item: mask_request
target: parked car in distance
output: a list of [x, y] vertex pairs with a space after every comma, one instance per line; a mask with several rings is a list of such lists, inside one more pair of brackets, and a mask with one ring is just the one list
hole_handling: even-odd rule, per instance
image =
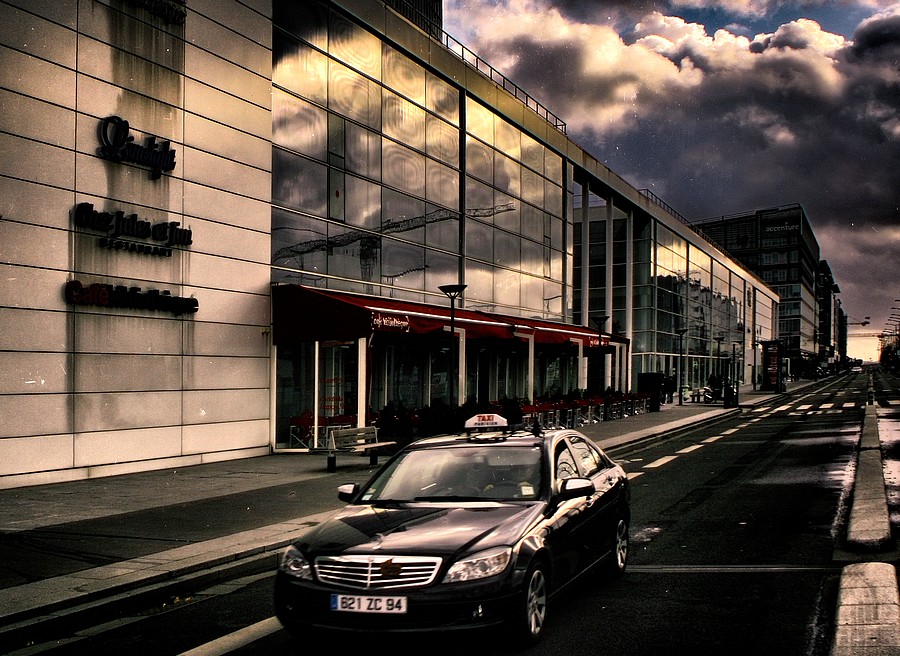
[[350, 484], [339, 487], [339, 498], [349, 503], [326, 521], [312, 528], [283, 553], [276, 575], [274, 599], [277, 617], [291, 634], [300, 637], [322, 629], [372, 633], [450, 630], [499, 626], [508, 627], [523, 645], [538, 642], [544, 630], [553, 597], [573, 580], [589, 572], [605, 571], [611, 577], [624, 573], [629, 549], [630, 495], [626, 472], [579, 431], [565, 429], [541, 433], [496, 431], [420, 439], [396, 453], [365, 485]]
[[850, 368], [850, 373], [853, 374], [858, 374], [863, 372], [863, 368], [861, 366], [857, 365]]

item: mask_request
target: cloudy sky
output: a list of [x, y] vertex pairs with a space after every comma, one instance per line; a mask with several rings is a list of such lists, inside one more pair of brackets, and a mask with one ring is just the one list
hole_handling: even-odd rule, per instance
[[[871, 316], [870, 326], [851, 326], [851, 332], [882, 332], [900, 294], [900, 2], [885, 0], [444, 0], [445, 30], [549, 108], [567, 124], [570, 137], [637, 188], [648, 188], [689, 220], [797, 203], [803, 206], [840, 287], [843, 306], [855, 322]], [[850, 339], [850, 356], [877, 357], [877, 339]]]

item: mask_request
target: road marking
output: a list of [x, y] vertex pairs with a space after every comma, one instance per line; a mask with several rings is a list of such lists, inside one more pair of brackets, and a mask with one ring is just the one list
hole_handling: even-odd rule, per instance
[[845, 402], [842, 407], [845, 408], [854, 408], [858, 405], [857, 404], [854, 400], [853, 402]]
[[797, 407], [797, 410], [809, 410], [811, 407], [812, 409], [812, 404], [804, 404]]
[[666, 456], [644, 466], [644, 468], [657, 468], [677, 459], [677, 456]]
[[632, 473], [627, 473], [627, 477], [630, 481], [644, 474], [644, 472], [630, 472]]
[[738, 431], [738, 428], [733, 428], [722, 431], [722, 435], [726, 435], [734, 433]]
[[241, 648], [253, 642], [282, 629], [282, 625], [275, 616], [264, 620], [190, 650], [183, 653], [179, 656], [220, 656]]
[[719, 436], [714, 436], [701, 441], [705, 444], [709, 444], [714, 442], [717, 441], [723, 437], [722, 435], [717, 435]]
[[822, 409], [829, 409], [834, 407], [834, 404], [832, 403], [824, 403], [819, 406], [821, 410]]
[[702, 448], [703, 448], [704, 444], [697, 444], [684, 448], [675, 453], [682, 454], [686, 454]]

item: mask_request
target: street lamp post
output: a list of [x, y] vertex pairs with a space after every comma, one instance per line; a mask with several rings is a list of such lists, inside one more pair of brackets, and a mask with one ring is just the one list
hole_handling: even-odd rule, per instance
[[459, 368], [458, 364], [459, 356], [455, 331], [455, 305], [456, 301], [466, 288], [466, 284], [446, 284], [438, 287], [439, 290], [447, 296], [450, 301], [450, 331], [452, 343], [451, 352], [452, 371], [449, 373], [448, 378], [451, 407], [455, 407], [459, 406], [459, 402], [457, 390], [457, 381], [459, 374]]
[[683, 379], [684, 375], [684, 338], [687, 328], [681, 328], [676, 330], [676, 332], [679, 336], [679, 356], [678, 367], [679, 371], [678, 376], [678, 390], [679, 406], [683, 406], [683, 389], [684, 383]]
[[[721, 344], [724, 339], [724, 335], [720, 334], [716, 336], [715, 335], [714, 339], [717, 343], [716, 359], [715, 364], [715, 369], [716, 377], [721, 383], [721, 378], [722, 374], [721, 369]], [[714, 398], [717, 396], [716, 392], [717, 391], [713, 390]]]
[[737, 346], [743, 344], [738, 339], [732, 342], [732, 384], [734, 388], [734, 407], [739, 407], [739, 391], [738, 368], [738, 363], [735, 350]]

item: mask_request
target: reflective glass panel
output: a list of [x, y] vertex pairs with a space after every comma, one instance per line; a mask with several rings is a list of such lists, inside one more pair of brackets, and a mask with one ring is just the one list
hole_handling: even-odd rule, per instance
[[520, 273], [515, 271], [496, 268], [494, 271], [494, 301], [500, 304], [516, 307], [520, 305]]
[[377, 185], [357, 177], [347, 175], [346, 180], [346, 222], [350, 224], [378, 231], [381, 225], [381, 187]]
[[515, 196], [521, 196], [521, 165], [516, 161], [498, 152], [495, 154], [494, 173], [494, 183], [500, 190]]
[[466, 290], [466, 307], [473, 309], [481, 309], [492, 312], [494, 299], [493, 294], [494, 287], [493, 282], [493, 267], [475, 261], [465, 260], [465, 281], [468, 286]]
[[494, 263], [500, 265], [515, 269], [519, 269], [521, 263], [520, 250], [520, 238], [517, 236], [502, 230], [494, 230]]
[[312, 271], [326, 272], [325, 254], [326, 250], [327, 225], [323, 220], [279, 209], [273, 207], [272, 216], [272, 265]]
[[381, 245], [382, 255], [384, 264], [382, 274], [383, 281], [388, 284], [394, 284], [418, 289], [422, 289], [424, 285], [425, 257], [425, 249], [419, 246], [384, 238]]
[[377, 180], [381, 180], [381, 146], [382, 140], [381, 136], [358, 125], [348, 122], [345, 126], [345, 161], [347, 170]]
[[521, 137], [522, 148], [521, 149], [521, 161], [530, 168], [538, 172], [544, 171], [544, 146], [528, 135], [522, 132]]
[[521, 230], [523, 236], [538, 242], [543, 242], [544, 232], [544, 214], [537, 208], [532, 205], [526, 204], [522, 204], [522, 211]]
[[273, 133], [273, 142], [290, 149], [310, 156], [321, 161], [325, 161], [327, 144], [327, 114], [325, 110], [273, 87], [272, 95]]
[[328, 105], [334, 112], [378, 130], [381, 123], [381, 87], [377, 84], [337, 62], [331, 61], [329, 65], [329, 86]]
[[467, 113], [466, 116], [466, 128], [469, 133], [478, 137], [489, 145], [493, 145], [494, 141], [494, 114], [488, 109], [470, 97], [467, 97], [466, 102]]
[[521, 132], [515, 127], [501, 118], [496, 116], [495, 129], [495, 136], [494, 147], [509, 157], [519, 160], [521, 156]]
[[330, 54], [356, 69], [376, 79], [381, 79], [382, 48], [380, 39], [374, 35], [336, 13], [332, 13], [329, 50]]
[[562, 188], [545, 179], [544, 181], [544, 209], [557, 217], [562, 217], [563, 213], [563, 195]]
[[442, 249], [455, 253], [459, 251], [459, 222], [458, 213], [446, 209], [429, 206], [426, 224], [426, 243], [429, 247]]
[[430, 114], [426, 116], [426, 153], [431, 156], [442, 161], [447, 164], [455, 167], [459, 167], [459, 129]]
[[521, 217], [520, 213], [521, 201], [496, 190], [494, 196], [494, 224], [515, 234], [519, 234], [521, 230]]
[[457, 126], [459, 125], [460, 95], [459, 91], [431, 73], [426, 73], [426, 107], [431, 111]]
[[425, 105], [425, 88], [426, 84], [425, 71], [422, 67], [409, 57], [384, 44], [383, 49], [383, 81], [386, 86], [420, 105]]
[[544, 175], [551, 180], [561, 185], [563, 181], [562, 174], [562, 161], [561, 157], [549, 151], [545, 151], [545, 164]]
[[458, 257], [430, 250], [426, 250], [425, 254], [426, 258], [425, 285], [424, 289], [429, 290], [436, 290], [440, 285], [456, 283], [458, 279]]
[[394, 138], [407, 146], [421, 151], [425, 151], [425, 111], [411, 102], [392, 92], [385, 90], [383, 96], [382, 124], [384, 134]]
[[273, 199], [275, 203], [321, 216], [325, 215], [327, 199], [327, 170], [324, 165], [273, 147], [272, 177], [273, 183]]
[[381, 244], [383, 240], [380, 236], [364, 232], [360, 230], [335, 224], [328, 224], [328, 271], [330, 275], [372, 282], [380, 282], [381, 261], [382, 251]]
[[[279, 27], [308, 42], [322, 49], [326, 49], [328, 41], [328, 10], [318, 2], [275, 2], [272, 7], [273, 11], [273, 23]], [[279, 31], [275, 31], [276, 37]]]
[[522, 184], [521, 195], [523, 199], [537, 206], [541, 207], [544, 202], [544, 178], [527, 169], [522, 169], [522, 176], [521, 174]]
[[430, 201], [454, 210], [459, 210], [459, 171], [449, 168], [431, 159], [426, 159], [426, 198]]
[[494, 166], [493, 166], [494, 150], [471, 136], [467, 136], [466, 145], [466, 161], [467, 173], [489, 183], [493, 181]]
[[274, 35], [275, 61], [273, 68], [273, 83], [288, 89], [303, 97], [325, 106], [327, 100], [328, 60], [326, 56], [306, 46], [294, 41], [277, 31]]
[[487, 222], [493, 214], [494, 198], [494, 190], [490, 187], [481, 182], [470, 177], [466, 177], [466, 212], [467, 216], [483, 218]]
[[382, 202], [383, 209], [382, 218], [382, 233], [387, 234], [392, 234], [404, 239], [422, 241], [419, 231], [425, 224], [425, 205], [423, 201], [389, 189], [383, 189]]
[[543, 311], [543, 279], [528, 275], [522, 275], [520, 281], [520, 304], [534, 313], [539, 313]]
[[466, 232], [465, 236], [466, 244], [466, 256], [477, 258], [490, 262], [493, 260], [493, 229], [488, 225], [476, 220], [468, 219], [466, 225]]
[[418, 196], [425, 196], [425, 156], [388, 139], [384, 139], [382, 143], [383, 166], [382, 175], [383, 182], [387, 185], [393, 186]]
[[529, 240], [521, 240], [521, 258], [522, 270], [527, 272], [540, 273], [543, 271], [543, 245]]

